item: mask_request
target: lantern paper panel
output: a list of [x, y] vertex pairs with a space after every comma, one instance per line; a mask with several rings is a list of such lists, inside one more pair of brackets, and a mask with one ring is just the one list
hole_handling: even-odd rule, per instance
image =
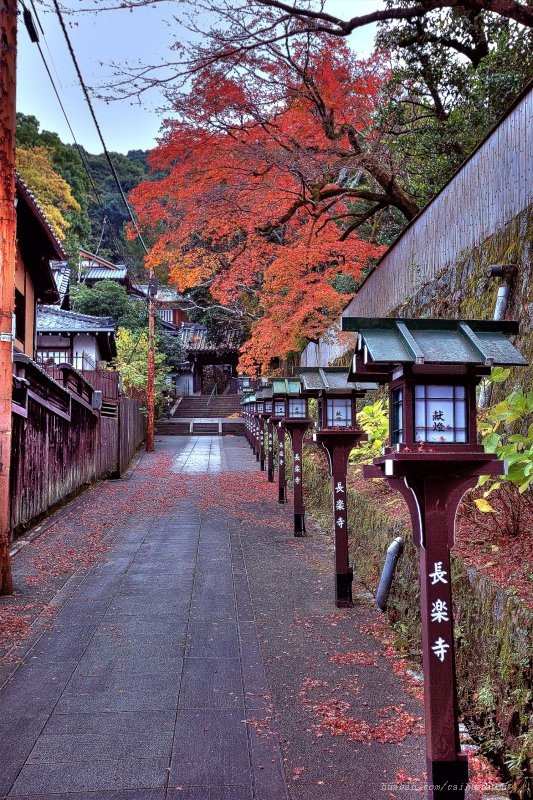
[[274, 412], [276, 416], [285, 416], [285, 401], [283, 400], [276, 400], [274, 404]]
[[327, 414], [327, 427], [348, 427], [352, 426], [352, 403], [351, 398], [326, 398]]
[[467, 406], [465, 386], [423, 385], [415, 385], [414, 397], [415, 440], [430, 443], [464, 443], [468, 442], [467, 427]]
[[265, 401], [265, 413], [272, 413], [272, 402], [270, 401]]
[[305, 399], [301, 398], [289, 398], [289, 412], [288, 416], [291, 418], [302, 418], [302, 419], [306, 417], [306, 404]]

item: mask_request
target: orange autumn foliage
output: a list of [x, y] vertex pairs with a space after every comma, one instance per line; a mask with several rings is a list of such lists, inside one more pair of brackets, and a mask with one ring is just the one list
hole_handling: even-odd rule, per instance
[[176, 118], [165, 121], [161, 141], [151, 154], [152, 171], [158, 176], [139, 185], [130, 195], [142, 227], [156, 237], [147, 259], [147, 267], [168, 267], [171, 280], [182, 292], [200, 285], [208, 287], [215, 302], [238, 309], [251, 321], [251, 336], [242, 349], [240, 369], [266, 368], [273, 357], [285, 357], [325, 331], [349, 299], [335, 288], [336, 278], [359, 280], [363, 270], [385, 249], [361, 238], [350, 224], [381, 196], [368, 181], [361, 183], [365, 160], [350, 145], [350, 137], [359, 136], [373, 146], [373, 121], [384, 71], [376, 58], [368, 62], [357, 61], [344, 42], [312, 43], [294, 45], [286, 57], [242, 60], [239, 78], [227, 78], [221, 65], [200, 70], [188, 92], [176, 101]]

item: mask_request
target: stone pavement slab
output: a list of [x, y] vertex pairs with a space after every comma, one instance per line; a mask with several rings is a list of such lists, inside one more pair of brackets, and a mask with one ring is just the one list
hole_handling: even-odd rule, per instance
[[[334, 610], [330, 567], [331, 543], [314, 531], [308, 539], [294, 541], [289, 506], [278, 506], [276, 486], [267, 483], [243, 437], [160, 437], [156, 453], [143, 456], [129, 479], [99, 485], [77, 504], [82, 529], [91, 537], [96, 527], [106, 530], [95, 557], [73, 567], [62, 583], [52, 581], [45, 611], [16, 651], [22, 662], [0, 690], [0, 798], [23, 800], [288, 800], [362, 800], [397, 796], [383, 793], [382, 781], [393, 781], [400, 768], [418, 775], [422, 770], [421, 737], [401, 731], [421, 710], [383, 653], [383, 646], [373, 629], [379, 615], [364, 602], [340, 615]], [[360, 719], [380, 729], [400, 730], [401, 741], [357, 741], [324, 725], [341, 709], [341, 720]], [[14, 560], [18, 593], [12, 604], [34, 601], [36, 541], [20, 550]], [[379, 653], [379, 666], [348, 666], [331, 660], [332, 655], [363, 650]], [[52, 541], [70, 533], [77, 521], [67, 514], [45, 533]]]

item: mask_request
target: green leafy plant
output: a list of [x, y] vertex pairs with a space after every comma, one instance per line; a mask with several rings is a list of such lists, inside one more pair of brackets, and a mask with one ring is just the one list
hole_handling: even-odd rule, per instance
[[[483, 476], [479, 479], [478, 488], [486, 487], [481, 496], [473, 499], [479, 511], [502, 516], [503, 532], [518, 534], [522, 516], [531, 506], [530, 492], [533, 481], [533, 423], [529, 422], [533, 413], [533, 392], [524, 392], [522, 388], [517, 388], [502, 401], [480, 411], [479, 427], [485, 449], [507, 463], [507, 473], [496, 479], [490, 476]], [[491, 384], [504, 382], [510, 374], [510, 369], [493, 368], [488, 382], [489, 386], [484, 388], [485, 396], [490, 396]], [[488, 498], [494, 493], [503, 507], [501, 515]]]
[[369, 463], [374, 458], [380, 455], [387, 439], [389, 423], [388, 404], [387, 400], [379, 399], [375, 403], [364, 406], [359, 412], [357, 417], [359, 425], [367, 435], [368, 439], [360, 444], [350, 455], [350, 463], [358, 467], [365, 463]]

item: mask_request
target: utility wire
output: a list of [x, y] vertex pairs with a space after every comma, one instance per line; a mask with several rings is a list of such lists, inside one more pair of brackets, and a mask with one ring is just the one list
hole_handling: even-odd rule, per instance
[[[60, 95], [40, 44], [38, 32], [34, 24], [31, 12], [25, 5], [23, 0], [19, 0], [23, 10], [24, 23], [31, 41], [36, 44], [42, 61], [73, 140], [80, 159], [88, 178], [96, 200], [104, 215], [102, 230], [97, 250], [97, 254], [102, 240], [106, 221], [110, 224], [113, 242], [121, 255], [128, 270], [127, 260], [114, 226], [105, 216], [105, 210], [100, 193], [97, 188], [85, 157], [84, 152], [77, 140]], [[61, 15], [56, 3], [56, 8], [70, 52], [77, 70], [78, 76], [101, 140], [105, 154], [130, 218], [138, 234], [139, 238], [146, 253], [147, 249], [128, 204], [106, 147], [85, 86], [82, 79]], [[139, 343], [143, 331], [140, 329], [133, 347], [127, 359], [127, 363], [130, 363]], [[30, 0], [39, 28], [46, 42], [44, 30], [36, 11], [33, 0]], [[132, 282], [139, 294], [144, 295], [139, 285]], [[148, 299], [143, 296], [140, 298], [147, 307]]]
[[[82, 148], [78, 143], [55, 82], [41, 47], [38, 33], [34, 25], [31, 13], [22, 0], [19, 0], [23, 8], [25, 25], [31, 41], [37, 45], [41, 58], [62, 112], [72, 137], [79, 156], [83, 166], [86, 172], [96, 199], [99, 205], [103, 208], [101, 198], [85, 159]], [[40, 29], [44, 37], [44, 32], [41, 24], [38, 18], [37, 19]]]
[[107, 160], [127, 212], [143, 248], [146, 254], [148, 254], [148, 250], [141, 234], [122, 187], [102, 134], [100, 126], [97, 119], [87, 87], [83, 79], [79, 65], [60, 9], [57, 0], [53, 0], [55, 9], [71, 56], [78, 78], [102, 145]]
[[[19, 0], [24, 12], [24, 20], [27, 31], [31, 41], [37, 45], [43, 64], [47, 73], [56, 97], [72, 137], [81, 162], [89, 180], [94, 195], [97, 203], [104, 214], [104, 220], [102, 228], [102, 232], [96, 254], [97, 254], [103, 237], [103, 232], [106, 222], [106, 210], [99, 192], [92, 175], [83, 149], [79, 144], [77, 140], [57, 87], [40, 44], [38, 32], [34, 25], [31, 13], [24, 4], [23, 0]], [[115, 227], [111, 221], [107, 220], [112, 232], [112, 240], [124, 263], [128, 266], [126, 257]], [[46, 41], [46, 39], [42, 25], [36, 13], [33, 0], [30, 0], [40, 30]], [[134, 286], [141, 295], [143, 293], [138, 284], [133, 283]], [[143, 296], [142, 301], [147, 302]]]

